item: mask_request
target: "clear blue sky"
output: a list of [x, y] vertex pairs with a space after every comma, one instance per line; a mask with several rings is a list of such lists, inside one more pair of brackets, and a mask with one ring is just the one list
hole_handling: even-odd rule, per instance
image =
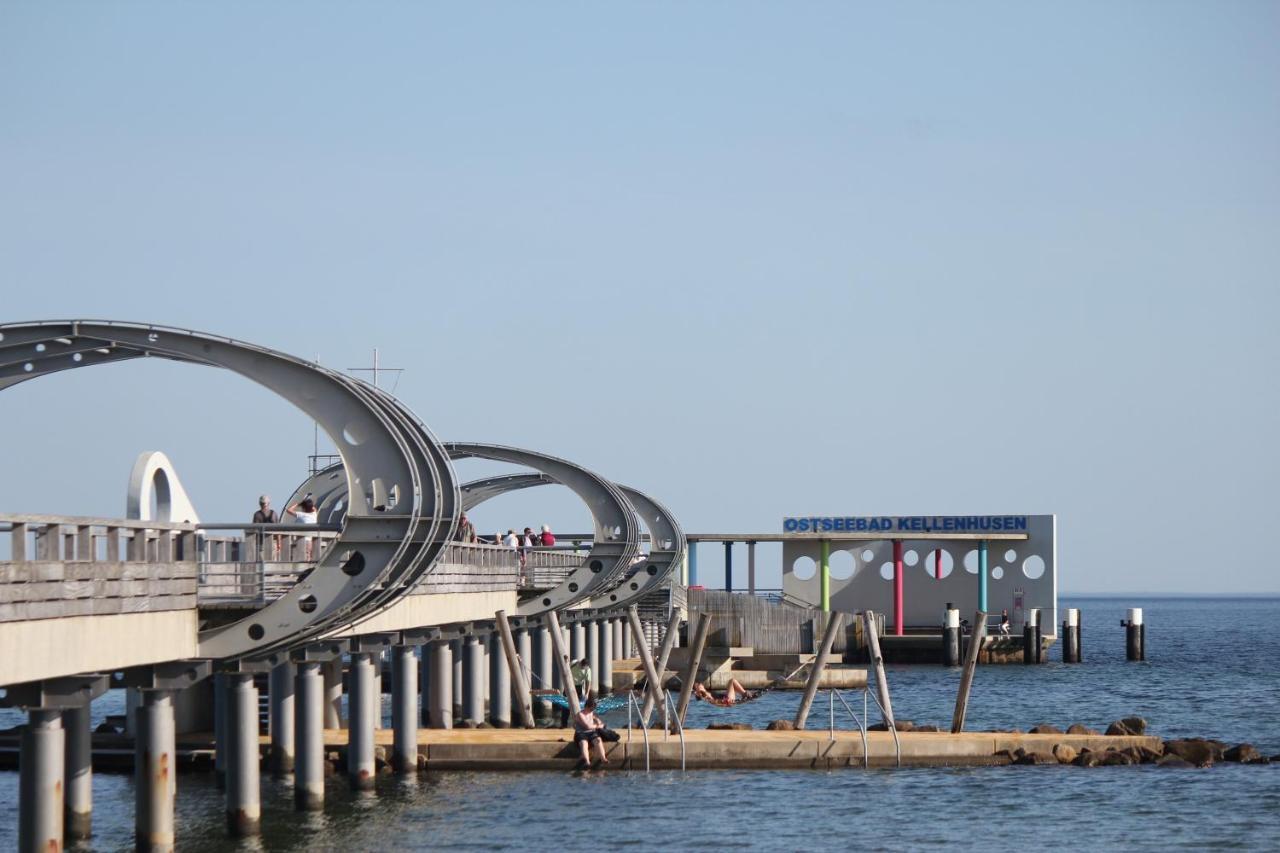
[[[4, 321], [82, 316], [148, 321], [223, 333], [344, 367], [367, 364], [376, 345], [388, 364], [409, 368], [395, 390], [444, 437], [542, 447], [660, 496], [691, 530], [776, 530], [789, 514], [1059, 513], [1061, 580], [1066, 591], [1280, 591], [1274, 532], [1280, 476], [1280, 335], [1280, 5], [1271, 2], [768, 4], [16, 3], [0, 2], [0, 281]], [[262, 489], [284, 497], [305, 472], [311, 424], [280, 400], [231, 375], [159, 362], [74, 371], [0, 394], [0, 510], [118, 515], [129, 469], [139, 450], [169, 451], [206, 519], [244, 518]], [[483, 528], [540, 523], [582, 528], [587, 515], [568, 496], [508, 497], [479, 520]]]

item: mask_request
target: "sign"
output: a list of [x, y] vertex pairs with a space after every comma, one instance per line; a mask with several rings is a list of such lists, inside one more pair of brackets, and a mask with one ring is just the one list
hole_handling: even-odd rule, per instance
[[783, 522], [784, 533], [857, 533], [880, 532], [961, 533], [984, 532], [1026, 532], [1028, 517], [1024, 515], [1014, 516], [922, 516], [900, 517], [813, 517], [785, 518]]

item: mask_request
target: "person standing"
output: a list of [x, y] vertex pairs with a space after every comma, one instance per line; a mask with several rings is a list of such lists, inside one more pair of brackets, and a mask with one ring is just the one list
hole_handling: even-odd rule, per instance
[[465, 513], [460, 516], [459, 525], [454, 540], [465, 543], [474, 543], [477, 538], [474, 526]]
[[544, 547], [553, 547], [556, 543], [556, 539], [549, 525], [544, 524], [541, 528], [541, 545]]
[[[271, 508], [269, 495], [262, 494], [259, 499], [259, 509], [253, 513], [252, 524], [279, 524], [279, 517], [275, 510]], [[279, 534], [270, 536], [273, 543], [273, 559], [278, 560], [282, 546], [281, 538]], [[262, 534], [262, 541], [266, 540], [266, 534]]]
[[[286, 512], [294, 517], [297, 523], [303, 525], [316, 525], [318, 521], [318, 508], [314, 502], [310, 493], [307, 493], [302, 500], [287, 508]], [[311, 562], [313, 553], [313, 536], [307, 536], [305, 542], [305, 560]]]

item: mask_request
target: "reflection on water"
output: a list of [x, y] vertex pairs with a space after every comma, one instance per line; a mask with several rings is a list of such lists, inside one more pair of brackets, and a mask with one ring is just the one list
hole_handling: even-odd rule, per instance
[[[383, 776], [376, 793], [352, 793], [340, 777], [330, 780], [325, 813], [295, 813], [290, 786], [263, 776], [263, 837], [240, 844], [225, 838], [222, 795], [207, 774], [179, 778], [178, 824], [181, 850], [237, 850], [598, 849], [601, 845], [717, 849], [744, 842], [768, 850], [842, 846], [907, 849], [977, 845], [1002, 850], [1056, 846], [1075, 841], [1089, 848], [1166, 848], [1180, 844], [1273, 848], [1280, 828], [1280, 767], [1223, 766], [1203, 771], [1169, 771], [1150, 767], [1081, 769], [1057, 767], [811, 771], [604, 772], [579, 776], [555, 772], [432, 774], [408, 780]], [[1233, 626], [1271, 626], [1280, 618], [1280, 601], [1083, 601], [1063, 603], [1085, 608], [1086, 664], [988, 667], [979, 670], [969, 715], [972, 728], [1026, 727], [1037, 722], [1102, 724], [1133, 712], [1146, 716], [1161, 735], [1202, 734], [1252, 742], [1280, 754], [1280, 641], [1273, 632], [1250, 633], [1245, 644]], [[945, 725], [950, 718], [959, 673], [936, 667], [896, 667], [888, 674], [898, 717]], [[74, 849], [122, 850], [132, 847], [133, 788], [128, 776], [100, 774], [95, 778], [97, 836], [92, 845]], [[798, 693], [770, 693], [757, 702], [731, 709], [694, 705], [689, 725], [743, 719], [757, 725], [794, 714]], [[1150, 662], [1126, 664], [1119, 620], [1129, 605], [1146, 606]], [[0, 772], [0, 849], [15, 847], [17, 775]], [[810, 727], [826, 726], [827, 708], [820, 697]]]

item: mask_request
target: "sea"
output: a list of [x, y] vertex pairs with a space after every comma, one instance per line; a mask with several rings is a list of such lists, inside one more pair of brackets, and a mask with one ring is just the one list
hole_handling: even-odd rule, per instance
[[[1100, 729], [1122, 716], [1143, 716], [1151, 732], [1168, 738], [1199, 736], [1252, 744], [1278, 760], [1270, 765], [1220, 765], [1203, 769], [1169, 769], [1150, 766], [1079, 768], [1071, 766], [735, 771], [439, 773], [410, 779], [382, 776], [375, 792], [352, 792], [340, 776], [330, 779], [324, 813], [303, 815], [292, 810], [292, 788], [262, 776], [262, 837], [239, 841], [226, 837], [222, 796], [210, 774], [186, 773], [178, 777], [178, 848], [187, 851], [596, 850], [607, 849], [913, 850], [964, 849], [1007, 851], [1073, 848], [1087, 850], [1280, 849], [1280, 598], [1163, 598], [1135, 595], [1122, 597], [1062, 597], [1059, 605], [1082, 608], [1084, 664], [1063, 665], [1056, 645], [1043, 666], [983, 666], [976, 673], [965, 729], [1025, 729], [1042, 722], [1064, 727], [1077, 721]], [[954, 706], [960, 671], [939, 666], [890, 666], [886, 676], [897, 718], [948, 727]], [[68, 850], [132, 850], [134, 784], [130, 776], [98, 772], [94, 779], [94, 838]], [[695, 702], [687, 726], [742, 721], [761, 727], [771, 720], [794, 717], [800, 693], [775, 691], [750, 704], [725, 709]], [[16, 848], [18, 783], [16, 772], [0, 772], [0, 849]], [[1144, 607], [1148, 659], [1140, 664], [1125, 661], [1122, 617], [1134, 606]], [[825, 729], [830, 723], [829, 704], [820, 693], [808, 726]], [[109, 695], [95, 703], [95, 717], [119, 712], [120, 697]], [[18, 724], [22, 715], [2, 710], [0, 728]], [[843, 711], [835, 725], [851, 729], [853, 723]], [[861, 712], [861, 697], [850, 693], [851, 704]], [[612, 723], [625, 726], [624, 711]]]

